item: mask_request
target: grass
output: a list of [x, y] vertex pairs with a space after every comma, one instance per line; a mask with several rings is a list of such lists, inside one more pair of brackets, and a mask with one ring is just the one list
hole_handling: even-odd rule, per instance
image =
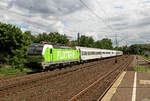
[[150, 59], [150, 56], [146, 57], [147, 56], [142, 56], [148, 59]]
[[0, 76], [5, 76], [19, 74], [28, 73], [33, 72], [33, 70], [26, 68], [25, 67], [22, 71], [19, 69], [17, 69], [9, 67], [7, 68], [0, 68]]
[[136, 65], [135, 67], [135, 71], [138, 72], [150, 72], [150, 69], [146, 68], [145, 67]]

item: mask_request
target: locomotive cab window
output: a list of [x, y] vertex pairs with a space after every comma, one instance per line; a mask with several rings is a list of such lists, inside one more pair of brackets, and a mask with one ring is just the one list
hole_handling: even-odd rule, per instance
[[44, 45], [38, 44], [32, 44], [34, 45], [30, 45], [27, 53], [29, 55], [41, 55], [42, 54], [43, 46]]

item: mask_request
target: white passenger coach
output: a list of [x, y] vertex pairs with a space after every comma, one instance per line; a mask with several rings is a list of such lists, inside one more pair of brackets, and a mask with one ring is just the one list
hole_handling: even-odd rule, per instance
[[105, 58], [117, 56], [121, 55], [124, 53], [122, 51], [110, 50], [103, 49], [93, 48], [89, 48], [85, 47], [75, 46], [77, 47], [75, 48], [80, 50], [80, 56], [81, 60], [85, 61], [83, 60], [89, 60], [96, 59]]

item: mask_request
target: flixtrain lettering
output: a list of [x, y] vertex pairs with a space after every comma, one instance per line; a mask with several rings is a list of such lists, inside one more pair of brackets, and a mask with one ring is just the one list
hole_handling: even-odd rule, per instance
[[57, 59], [64, 59], [73, 58], [75, 56], [75, 52], [73, 51], [57, 51]]

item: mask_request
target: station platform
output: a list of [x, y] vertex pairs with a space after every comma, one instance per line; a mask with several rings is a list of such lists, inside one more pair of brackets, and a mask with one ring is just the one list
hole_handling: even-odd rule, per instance
[[113, 85], [106, 94], [101, 101], [150, 101], [150, 72], [142, 72], [128, 71], [124, 71], [115, 82]]

